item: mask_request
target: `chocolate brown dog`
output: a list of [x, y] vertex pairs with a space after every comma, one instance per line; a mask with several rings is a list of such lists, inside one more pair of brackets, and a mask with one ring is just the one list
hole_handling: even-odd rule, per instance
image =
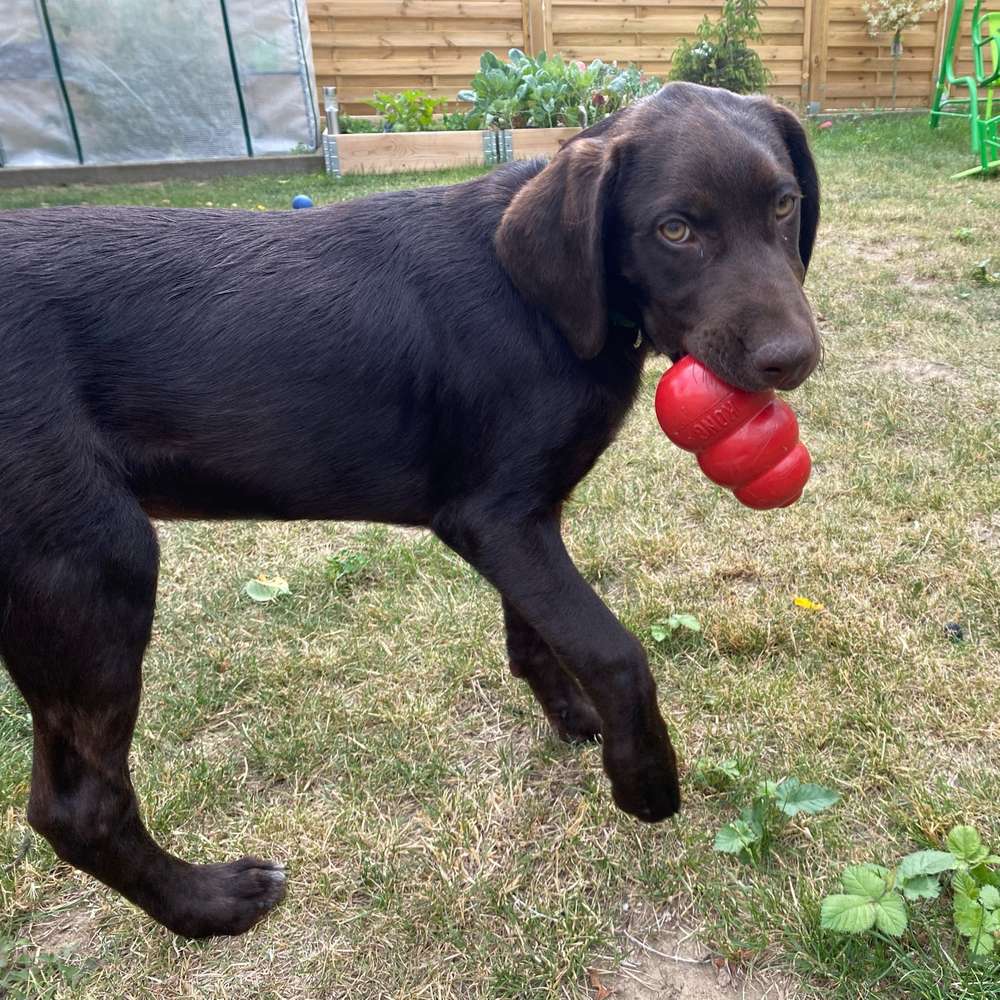
[[567, 740], [602, 736], [604, 765], [618, 806], [645, 821], [660, 821], [680, 808], [676, 764], [642, 646], [617, 621], [574, 568], [560, 538], [560, 506], [615, 435], [633, 401], [647, 353], [693, 354], [730, 382], [748, 389], [797, 386], [816, 366], [820, 344], [802, 288], [820, 213], [818, 182], [803, 130], [793, 115], [771, 102], [678, 83], [615, 115], [568, 143], [550, 163], [514, 163], [466, 184], [382, 195], [297, 214], [131, 208], [42, 210], [0, 215], [0, 653], [33, 713], [34, 755], [28, 817], [62, 858], [118, 890], [172, 930], [188, 936], [241, 933], [260, 919], [284, 894], [282, 868], [256, 858], [196, 867], [163, 852], [142, 825], [130, 779], [127, 757], [140, 699], [141, 665], [154, 613], [159, 549], [150, 518], [362, 519], [427, 526], [493, 583], [502, 597], [512, 671], [529, 683], [553, 726]]

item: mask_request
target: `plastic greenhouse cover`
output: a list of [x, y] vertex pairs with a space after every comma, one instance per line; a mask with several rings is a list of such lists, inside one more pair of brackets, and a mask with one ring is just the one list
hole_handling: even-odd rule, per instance
[[317, 132], [314, 97], [311, 84], [313, 75], [307, 13], [301, 0], [280, 0], [264, 3], [259, 0], [227, 0], [228, 14], [254, 154], [285, 153], [315, 149]]
[[69, 122], [60, 90], [52, 52], [36, 0], [3, 0], [4, 17], [0, 22], [0, 165], [53, 165], [76, 164], [78, 160]]
[[[0, 138], [6, 164], [77, 162], [70, 119], [74, 120], [84, 163], [215, 158], [315, 149], [316, 129], [307, 20], [299, 0], [230, 0], [225, 4], [188, 0], [160, 3], [147, 0], [47, 0], [51, 45], [37, 0], [2, 0], [4, 7], [15, 4], [14, 30], [0, 27]], [[61, 70], [69, 110], [58, 84]]]

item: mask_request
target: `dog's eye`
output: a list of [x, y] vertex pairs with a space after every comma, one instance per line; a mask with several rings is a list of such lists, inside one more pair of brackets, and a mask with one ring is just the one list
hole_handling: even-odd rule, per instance
[[778, 219], [783, 219], [790, 215], [794, 210], [796, 203], [796, 199], [793, 195], [787, 194], [778, 199], [775, 209], [775, 213]]
[[690, 237], [691, 233], [690, 227], [684, 222], [678, 219], [674, 219], [662, 224], [659, 228], [661, 233], [666, 240], [673, 243], [683, 243]]

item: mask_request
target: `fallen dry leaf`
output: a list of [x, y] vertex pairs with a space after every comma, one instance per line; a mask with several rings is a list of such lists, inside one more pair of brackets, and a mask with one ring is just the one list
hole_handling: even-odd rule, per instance
[[599, 972], [594, 969], [589, 969], [588, 974], [591, 987], [595, 990], [595, 1000], [608, 1000], [608, 998], [613, 996], [613, 991], [606, 986], [601, 980]]

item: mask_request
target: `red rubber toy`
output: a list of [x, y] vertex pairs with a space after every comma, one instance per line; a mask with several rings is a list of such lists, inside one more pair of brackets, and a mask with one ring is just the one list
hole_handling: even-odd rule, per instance
[[771, 390], [748, 392], [728, 385], [689, 354], [668, 369], [660, 379], [655, 398], [656, 416], [665, 434], [679, 447], [695, 453], [704, 474], [715, 483], [731, 489], [742, 504], [755, 509], [769, 509], [787, 506], [799, 499], [812, 468], [809, 453], [799, 440], [797, 420], [791, 408]]

